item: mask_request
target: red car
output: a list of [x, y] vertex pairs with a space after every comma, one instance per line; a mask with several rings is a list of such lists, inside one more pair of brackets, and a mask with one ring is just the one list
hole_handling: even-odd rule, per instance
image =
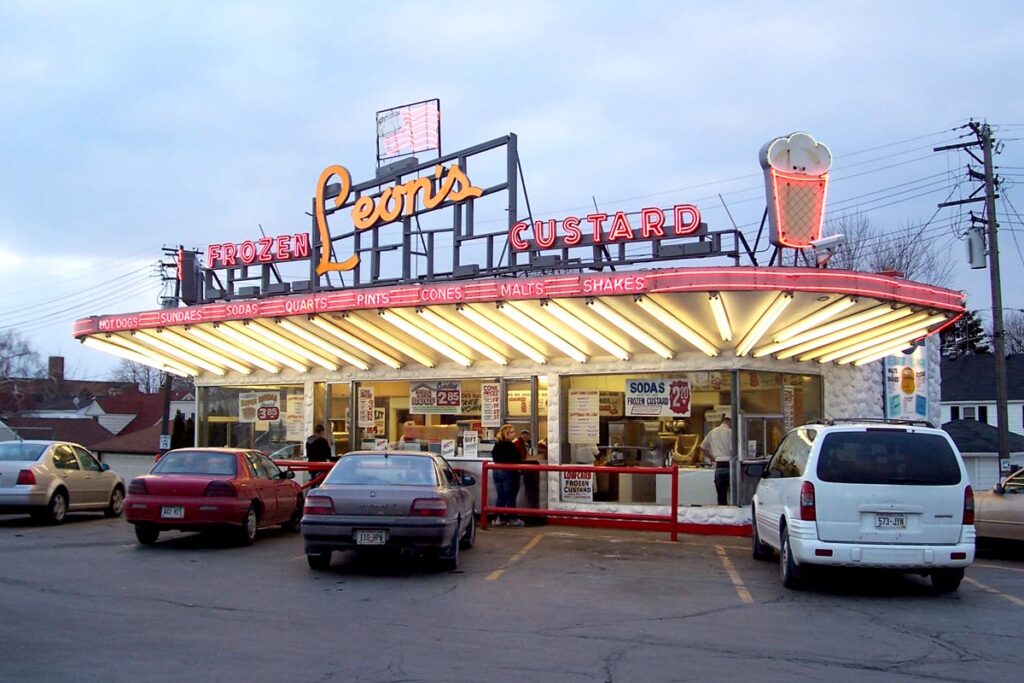
[[231, 529], [245, 545], [253, 543], [258, 528], [279, 525], [290, 531], [298, 531], [303, 508], [303, 494], [291, 471], [283, 471], [266, 455], [257, 451], [225, 448], [189, 448], [168, 451], [147, 474], [131, 481], [124, 505], [126, 520], [135, 526], [136, 537], [141, 544], [152, 545], [163, 530], [202, 531]]

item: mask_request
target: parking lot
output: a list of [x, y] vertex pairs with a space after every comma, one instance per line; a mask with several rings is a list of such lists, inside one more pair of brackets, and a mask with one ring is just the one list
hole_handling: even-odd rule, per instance
[[804, 592], [786, 591], [779, 583], [776, 563], [754, 562], [746, 539], [685, 536], [673, 544], [666, 535], [546, 526], [482, 531], [457, 572], [442, 572], [421, 561], [336, 554], [330, 571], [316, 573], [307, 567], [299, 535], [264, 531], [253, 547], [235, 547], [216, 537], [168, 532], [155, 547], [139, 547], [125, 521], [81, 514], [56, 527], [38, 526], [24, 517], [0, 517], [0, 643], [0, 681], [496, 681], [869, 680], [1015, 680], [1024, 662], [1018, 643], [1024, 628], [1024, 552], [1015, 547], [983, 549], [958, 593], [933, 595], [926, 579], [878, 574], [830, 573]]

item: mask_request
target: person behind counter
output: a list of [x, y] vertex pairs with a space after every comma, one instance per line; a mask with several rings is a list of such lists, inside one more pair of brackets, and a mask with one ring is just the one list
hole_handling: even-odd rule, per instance
[[[514, 442], [516, 438], [516, 432], [514, 426], [506, 424], [498, 430], [495, 443], [491, 453], [493, 462], [497, 464], [520, 464], [524, 459], [520, 450]], [[520, 472], [511, 470], [493, 470], [493, 477], [496, 493], [496, 506], [500, 508], [515, 508], [520, 486]], [[524, 525], [523, 521], [513, 515], [499, 514], [493, 524], [497, 526], [505, 525], [519, 527]]]
[[521, 454], [523, 460], [526, 460], [530, 458], [531, 443], [529, 430], [523, 429], [513, 441], [514, 444]]
[[732, 453], [732, 443], [731, 420], [730, 416], [725, 416], [719, 425], [711, 430], [701, 443], [700, 447], [706, 459], [713, 461], [715, 466], [714, 477], [714, 484], [717, 494], [718, 505], [727, 505], [730, 475], [730, 464]]

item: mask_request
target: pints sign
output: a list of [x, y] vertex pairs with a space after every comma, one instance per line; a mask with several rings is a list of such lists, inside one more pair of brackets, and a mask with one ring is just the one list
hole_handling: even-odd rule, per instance
[[[701, 225], [701, 215], [699, 209], [691, 204], [679, 204], [668, 211], [658, 208], [645, 208], [640, 211], [639, 219], [635, 225], [625, 212], [620, 211], [613, 214], [599, 213], [588, 214], [583, 218], [570, 216], [560, 220], [534, 221], [532, 225], [532, 240], [525, 236], [531, 229], [530, 222], [517, 222], [510, 230], [510, 244], [515, 251], [530, 251], [637, 241], [647, 241], [664, 238], [683, 237], [697, 233]], [[666, 213], [672, 216], [672, 226], [666, 226]]]
[[[398, 220], [402, 216], [411, 216], [421, 211], [437, 209], [445, 202], [454, 203], [481, 196], [484, 192], [481, 188], [474, 186], [458, 164], [453, 164], [446, 168], [439, 164], [434, 167], [433, 177], [420, 177], [386, 189], [377, 196], [362, 195], [352, 203], [351, 217], [355, 230], [366, 230]], [[345, 167], [338, 165], [327, 166], [321, 174], [317, 184], [315, 206], [315, 219], [321, 242], [324, 246], [330, 243], [331, 236], [327, 220], [326, 191], [329, 182], [337, 176], [341, 189], [334, 199], [334, 208], [345, 207], [352, 190], [351, 175]], [[333, 271], [351, 271], [359, 264], [359, 256], [355, 254], [340, 262], [330, 260], [330, 250], [325, 248], [322, 252], [316, 271], [318, 275]]]

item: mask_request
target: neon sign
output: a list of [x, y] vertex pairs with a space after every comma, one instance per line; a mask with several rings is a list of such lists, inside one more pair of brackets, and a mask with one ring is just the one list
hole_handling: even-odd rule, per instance
[[[361, 195], [352, 204], [351, 217], [355, 230], [366, 230], [396, 221], [402, 216], [412, 216], [420, 210], [434, 210], [446, 202], [455, 203], [482, 196], [484, 190], [473, 185], [457, 163], [447, 167], [437, 164], [432, 177], [417, 178], [384, 190], [377, 196]], [[315, 207], [315, 218], [322, 245], [330, 244], [331, 236], [327, 220], [325, 192], [328, 184], [335, 176], [340, 181], [340, 191], [334, 199], [334, 209], [345, 207], [352, 190], [351, 175], [345, 167], [332, 164], [323, 170], [317, 184]], [[330, 261], [330, 249], [323, 249], [316, 271], [318, 275], [333, 271], [352, 271], [359, 263], [359, 256], [355, 254], [340, 262]]]
[[634, 226], [626, 212], [588, 214], [583, 218], [570, 216], [558, 221], [553, 219], [532, 222], [532, 239], [527, 239], [524, 235], [531, 230], [531, 223], [523, 221], [514, 224], [509, 233], [510, 243], [514, 251], [528, 251], [640, 241], [649, 241], [664, 238], [683, 237], [697, 233], [701, 225], [701, 213], [694, 204], [678, 204], [671, 209], [673, 224], [666, 230], [666, 210], [658, 208], [645, 208], [641, 210], [638, 224]]
[[297, 233], [290, 235], [281, 235], [274, 237], [262, 237], [255, 240], [247, 240], [240, 243], [220, 243], [210, 244], [207, 248], [207, 268], [216, 269], [309, 258], [310, 252], [309, 233]]

